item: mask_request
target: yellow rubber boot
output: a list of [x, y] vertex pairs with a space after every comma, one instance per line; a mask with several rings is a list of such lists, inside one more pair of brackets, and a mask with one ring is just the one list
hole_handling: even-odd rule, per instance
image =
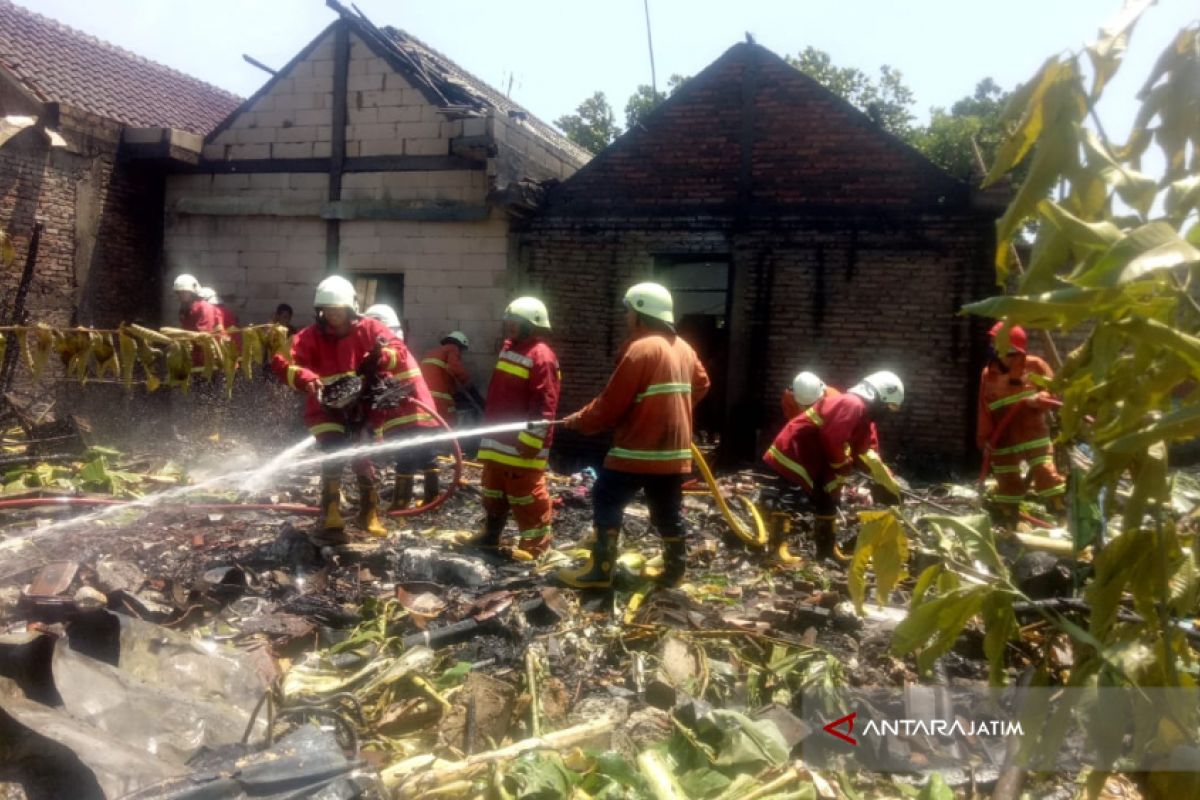
[[390, 511], [397, 511], [407, 509], [411, 505], [413, 498], [414, 476], [397, 474], [395, 480], [393, 497], [388, 509]]
[[789, 513], [781, 511], [773, 511], [770, 515], [768, 522], [769, 540], [769, 548], [771, 556], [779, 564], [792, 565], [802, 562], [802, 558], [791, 553], [788, 547], [787, 539], [792, 529], [792, 519]]
[[362, 530], [375, 537], [383, 537], [387, 535], [387, 530], [382, 521], [379, 514], [380, 499], [376, 482], [370, 478], [359, 476], [358, 480], [359, 496], [359, 510], [357, 518], [357, 524]]
[[344, 530], [345, 524], [340, 512], [341, 493], [340, 488], [340, 478], [323, 477], [321, 485], [321, 495], [320, 506], [322, 510], [322, 516], [320, 527], [323, 532], [333, 534], [341, 534]]

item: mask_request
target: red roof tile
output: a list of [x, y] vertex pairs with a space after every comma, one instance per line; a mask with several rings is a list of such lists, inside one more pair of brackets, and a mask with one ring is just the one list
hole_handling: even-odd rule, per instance
[[240, 97], [68, 27], [5, 0], [0, 0], [0, 67], [8, 71], [28, 89], [46, 101], [63, 103], [135, 127], [170, 127], [205, 135], [239, 105]]

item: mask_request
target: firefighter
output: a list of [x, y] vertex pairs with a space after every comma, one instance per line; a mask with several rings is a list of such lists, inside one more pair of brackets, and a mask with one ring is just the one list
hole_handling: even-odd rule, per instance
[[686, 530], [682, 512], [682, 486], [692, 467], [691, 455], [693, 408], [706, 395], [711, 382], [695, 351], [675, 332], [672, 296], [666, 288], [654, 283], [642, 283], [631, 287], [623, 298], [630, 335], [620, 353], [618, 363], [603, 392], [582, 409], [563, 420], [564, 428], [591, 435], [614, 429], [613, 441], [593, 488], [595, 538], [589, 560], [579, 569], [559, 571], [558, 579], [566, 585], [579, 588], [607, 588], [612, 586], [612, 572], [618, 549], [624, 509], [639, 489], [644, 489], [652, 523], [663, 541], [664, 568], [657, 581], [666, 586], [678, 585], [686, 570]]
[[202, 288], [197, 279], [189, 274], [180, 274], [174, 279], [173, 290], [179, 301], [179, 317], [180, 327], [185, 330], [200, 332], [214, 332], [222, 329], [220, 312], [211, 304], [201, 297]]
[[818, 560], [836, 555], [836, 515], [840, 499], [841, 484], [855, 468], [866, 469], [876, 484], [876, 499], [888, 503], [899, 502], [900, 488], [878, 455], [874, 425], [885, 413], [898, 410], [905, 396], [902, 381], [892, 372], [881, 371], [869, 375], [847, 393], [823, 397], [815, 404], [787, 423], [762, 458], [789, 486], [803, 489], [815, 506], [814, 536]]
[[469, 340], [465, 333], [458, 331], [452, 331], [442, 338], [438, 346], [427, 352], [421, 362], [421, 369], [437, 406], [438, 413], [449, 423], [453, 425], [456, 420], [455, 393], [466, 392], [479, 397], [472, 384], [471, 377], [462, 362], [462, 354], [469, 349]]
[[1046, 414], [1051, 396], [1039, 387], [1053, 379], [1053, 371], [1043, 359], [1027, 353], [1027, 333], [1019, 326], [1008, 327], [1007, 336], [1000, 335], [1007, 323], [997, 322], [990, 331], [989, 359], [981, 375], [977, 419], [977, 446], [990, 456], [990, 467], [998, 485], [992, 500], [1003, 524], [1014, 525], [1019, 517], [1019, 505], [1025, 494], [1026, 481], [1022, 474], [1022, 461], [1028, 465], [1030, 479], [1037, 495], [1053, 513], [1061, 515], [1064, 511], [1065, 483], [1055, 468], [1054, 455]]
[[786, 420], [792, 419], [815, 403], [829, 391], [837, 393], [837, 390], [827, 386], [821, 378], [811, 372], [803, 371], [796, 375], [790, 388], [785, 388], [781, 398], [781, 407]]
[[[546, 486], [545, 473], [553, 429], [545, 425], [530, 430], [486, 436], [481, 439], [478, 459], [484, 466], [481, 481], [485, 518], [483, 530], [470, 541], [477, 546], [498, 547], [510, 507], [518, 527], [517, 549], [526, 557], [539, 555], [548, 548], [551, 540], [552, 506]], [[489, 385], [484, 412], [484, 423], [489, 424], [528, 420], [554, 420], [561, 389], [561, 373], [556, 355], [542, 336], [551, 329], [547, 309], [538, 298], [526, 296], [516, 298], [506, 308], [503, 318], [505, 340]]]
[[[390, 408], [375, 408], [368, 393], [341, 390], [358, 378], [373, 385], [389, 373], [417, 400], [430, 400], [418, 370], [414, 375], [402, 367], [411, 358], [403, 343], [382, 322], [359, 316], [354, 285], [340, 276], [329, 276], [317, 285], [314, 302], [317, 322], [299, 331], [291, 342], [291, 363], [278, 354], [271, 359], [272, 370], [291, 387], [308, 395], [303, 420], [323, 451], [332, 452], [354, 445], [366, 430], [380, 436], [394, 436], [421, 413], [407, 399]], [[332, 459], [323, 463], [321, 486], [321, 518], [319, 526], [326, 541], [345, 542], [345, 524], [340, 511], [342, 461]], [[373, 465], [369, 459], [356, 459], [352, 465], [358, 481], [359, 497], [358, 527], [374, 536], [387, 534], [379, 516], [379, 494]], [[339, 393], [352, 401], [334, 409]]]
[[[388, 511], [405, 510], [412, 504], [416, 472], [421, 472], [423, 477], [423, 498], [426, 505], [432, 503], [440, 493], [440, 484], [436, 464], [436, 448], [432, 445], [416, 445], [398, 451], [395, 467], [393, 494]], [[398, 369], [397, 379], [412, 380], [417, 387], [417, 399], [434, 409], [434, 401], [411, 351], [406, 348], [404, 362]], [[425, 429], [438, 427], [436, 422], [427, 412], [415, 407], [410, 413], [387, 421], [388, 431], [398, 427], [408, 431], [410, 435], [418, 435]], [[406, 339], [398, 315], [390, 305], [376, 304], [367, 309], [364, 316], [380, 321], [402, 342]]]

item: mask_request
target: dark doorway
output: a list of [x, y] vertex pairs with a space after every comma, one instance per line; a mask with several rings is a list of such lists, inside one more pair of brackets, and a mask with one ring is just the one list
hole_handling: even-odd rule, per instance
[[404, 316], [404, 274], [381, 274], [377, 273], [361, 274], [351, 276], [358, 295], [360, 310], [364, 311], [369, 307], [376, 304], [385, 304], [391, 306], [401, 320], [403, 328], [407, 331], [408, 326]]
[[719, 433], [724, 423], [724, 402], [728, 369], [728, 329], [730, 265], [728, 261], [709, 258], [659, 256], [656, 260], [656, 276], [673, 293], [676, 327], [680, 335], [696, 350], [712, 381], [712, 386], [707, 396], [694, 410], [694, 427], [697, 432]]

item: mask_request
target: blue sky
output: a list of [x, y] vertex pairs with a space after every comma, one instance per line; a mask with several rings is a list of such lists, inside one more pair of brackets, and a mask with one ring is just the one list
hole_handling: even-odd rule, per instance
[[[659, 86], [673, 73], [694, 74], [750, 32], [758, 42], [781, 54], [795, 53], [810, 45], [829, 52], [837, 65], [858, 67], [874, 74], [884, 62], [899, 69], [916, 94], [920, 117], [971, 92], [978, 80], [988, 75], [1008, 89], [1030, 76], [1048, 54], [1081, 48], [1122, 4], [1118, 0], [760, 0], [649, 0]], [[357, 4], [374, 22], [404, 28], [502, 90], [512, 78], [512, 97], [549, 122], [567, 112], [595, 90], [604, 90], [622, 120], [625, 101], [639, 83], [650, 83], [643, 0], [610, 0], [604, 3], [569, 0], [442, 0], [357, 0]], [[245, 96], [260, 86], [267, 76], [241, 59], [245, 52], [274, 67], [283, 64], [335, 17], [321, 0], [17, 0], [21, 4], [81, 30]], [[1112, 137], [1123, 137], [1137, 108], [1133, 95], [1172, 33], [1200, 16], [1197, 0], [1161, 0], [1145, 14], [1133, 37], [1126, 62], [1100, 110]]]

